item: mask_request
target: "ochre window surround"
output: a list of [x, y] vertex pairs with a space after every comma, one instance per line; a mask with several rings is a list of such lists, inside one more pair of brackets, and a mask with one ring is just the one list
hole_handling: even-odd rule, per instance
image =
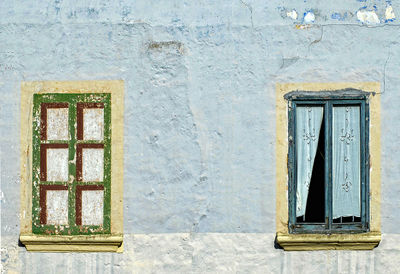
[[[23, 82], [21, 89], [21, 232], [20, 239], [29, 251], [78, 251], [82, 252], [93, 251], [122, 252], [123, 218], [122, 196], [123, 186], [123, 81], [113, 80], [109, 81], [77, 81], [59, 82], [53, 81], [31, 82]], [[93, 126], [84, 128], [84, 112], [88, 123]], [[84, 161], [85, 150], [88, 158]], [[52, 157], [52, 161], [48, 162], [47, 157]], [[49, 114], [54, 119], [48, 119]], [[53, 164], [58, 161], [62, 164]]]
[[[381, 239], [380, 222], [380, 106], [379, 83], [299, 83], [277, 84], [276, 91], [276, 113], [277, 115], [276, 126], [277, 137], [276, 142], [276, 203], [277, 243], [282, 246], [285, 250], [310, 250], [333, 249], [371, 249], [378, 245]], [[289, 148], [288, 137], [288, 101], [284, 100], [284, 95], [298, 91], [305, 91], [317, 94], [324, 91], [330, 92], [349, 89], [359, 90], [372, 93], [367, 99], [370, 107], [369, 114], [369, 147], [370, 167], [369, 174], [370, 180], [369, 189], [370, 193], [369, 228], [369, 232], [353, 233], [347, 233], [343, 231], [339, 233], [334, 232], [324, 233], [291, 233], [289, 228], [288, 173], [288, 154]]]

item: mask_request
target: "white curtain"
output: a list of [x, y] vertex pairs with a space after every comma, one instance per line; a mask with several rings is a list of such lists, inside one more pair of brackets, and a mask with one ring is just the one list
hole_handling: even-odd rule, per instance
[[333, 153], [333, 161], [332, 165], [333, 171], [333, 219], [348, 216], [355, 216], [360, 217], [360, 108], [356, 106], [333, 107], [333, 131], [332, 135]]
[[314, 106], [308, 107], [296, 107], [296, 136], [297, 170], [296, 215], [296, 218], [305, 214], [306, 206], [312, 172], [315, 157], [318, 145], [318, 141], [323, 117], [323, 106]]

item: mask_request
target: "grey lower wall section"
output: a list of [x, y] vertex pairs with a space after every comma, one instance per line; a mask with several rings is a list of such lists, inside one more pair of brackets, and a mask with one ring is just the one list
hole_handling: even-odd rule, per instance
[[[391, 274], [399, 273], [399, 266], [400, 256], [398, 249], [400, 242], [400, 236], [393, 234], [384, 234], [382, 241], [378, 248], [373, 251], [327, 251], [287, 252], [274, 248], [274, 234], [256, 233], [182, 233], [174, 234], [127, 234], [124, 238], [124, 253], [120, 254], [100, 253], [66, 254], [44, 253], [28, 253], [22, 248], [13, 247], [7, 250], [7, 259], [3, 265], [3, 269], [7, 269], [9, 273], [15, 272], [24, 273], [64, 273], [68, 274], [83, 273], [208, 273], [330, 273], [382, 273]], [[7, 242], [7, 238], [2, 240]]]

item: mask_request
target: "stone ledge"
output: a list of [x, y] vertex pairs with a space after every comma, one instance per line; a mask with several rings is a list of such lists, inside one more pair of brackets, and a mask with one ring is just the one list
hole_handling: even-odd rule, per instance
[[355, 234], [307, 234], [294, 234], [278, 233], [276, 234], [276, 242], [286, 251], [296, 251], [319, 250], [371, 250], [378, 245], [381, 240], [381, 232], [374, 232]]
[[25, 246], [28, 251], [45, 252], [122, 252], [123, 235], [95, 235], [89, 236], [85, 235], [73, 236], [45, 235], [24, 234], [20, 234], [20, 240]]

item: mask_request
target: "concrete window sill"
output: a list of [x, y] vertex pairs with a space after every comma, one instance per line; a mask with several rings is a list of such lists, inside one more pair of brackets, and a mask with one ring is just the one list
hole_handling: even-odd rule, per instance
[[298, 251], [321, 250], [370, 250], [377, 246], [381, 240], [381, 233], [377, 232], [368, 232], [370, 233], [350, 234], [302, 234], [293, 234], [277, 233], [276, 241], [286, 251]]
[[122, 252], [123, 235], [98, 235], [62, 236], [44, 235], [24, 234], [20, 234], [20, 240], [25, 246], [28, 251], [45, 252]]

